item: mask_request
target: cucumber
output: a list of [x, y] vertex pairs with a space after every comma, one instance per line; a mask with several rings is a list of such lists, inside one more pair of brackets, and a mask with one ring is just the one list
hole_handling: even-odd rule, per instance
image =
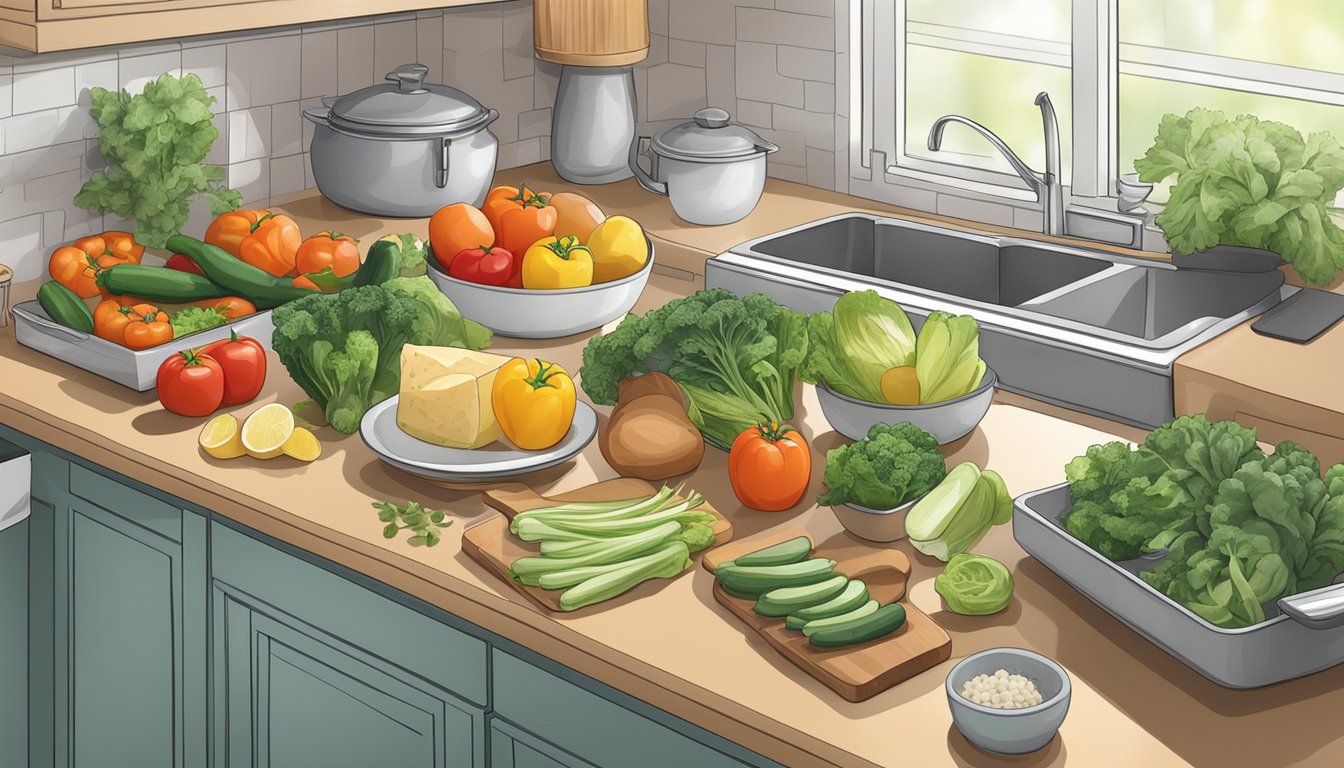
[[51, 319], [63, 326], [86, 333], [93, 333], [93, 316], [85, 301], [64, 285], [53, 280], [45, 283], [38, 289], [37, 296], [40, 305]]
[[841, 592], [828, 601], [794, 611], [786, 620], [786, 628], [801, 630], [808, 622], [840, 615], [864, 606], [870, 599], [865, 583], [860, 580], [850, 580]]
[[97, 281], [113, 295], [127, 295], [159, 302], [188, 302], [226, 297], [230, 295], [209, 279], [195, 274], [162, 267], [153, 267], [136, 264], [117, 264], [101, 271]]
[[726, 563], [718, 568], [716, 578], [730, 594], [748, 599], [757, 599], [766, 592], [783, 587], [803, 586], [827, 580], [833, 575], [832, 570], [836, 564], [834, 560], [823, 558], [816, 558], [805, 561], [775, 566], [740, 566]]
[[891, 603], [865, 616], [846, 623], [829, 627], [813, 632], [810, 636], [810, 642], [813, 646], [823, 648], [838, 648], [867, 642], [885, 636], [899, 629], [906, 622], [906, 613], [903, 607], [896, 603]]
[[394, 278], [399, 276], [400, 262], [399, 252], [393, 244], [379, 239], [371, 246], [364, 261], [354, 275], [353, 286], [358, 287], [370, 285], [380, 285]]
[[799, 536], [788, 540], [744, 555], [736, 559], [733, 564], [740, 566], [768, 566], [781, 565], [799, 562], [807, 559], [812, 550], [812, 542], [807, 536]]
[[772, 590], [762, 595], [758, 600], [754, 609], [758, 615], [773, 617], [783, 617], [797, 610], [829, 601], [841, 592], [849, 581], [844, 575], [838, 574], [826, 580], [808, 585], [793, 587], [784, 587]]
[[876, 599], [869, 599], [865, 604], [849, 612], [830, 617], [819, 619], [806, 623], [802, 630], [805, 635], [810, 636], [816, 632], [839, 626], [843, 626], [850, 622], [867, 616], [877, 611], [880, 605]]
[[238, 295], [249, 300], [259, 309], [270, 309], [293, 300], [314, 294], [311, 290], [295, 287], [289, 279], [276, 277], [233, 256], [224, 250], [180, 234], [168, 238], [167, 248], [176, 253], [181, 253], [194, 261], [208, 278], [226, 291], [219, 296]]

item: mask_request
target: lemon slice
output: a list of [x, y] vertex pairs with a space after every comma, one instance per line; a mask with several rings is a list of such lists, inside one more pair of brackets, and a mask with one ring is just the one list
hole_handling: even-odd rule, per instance
[[321, 456], [321, 446], [315, 435], [307, 429], [302, 427], [297, 427], [283, 445], [282, 450], [285, 455], [308, 463], [315, 460]]
[[284, 404], [272, 403], [261, 407], [248, 416], [243, 424], [241, 432], [241, 442], [246, 452], [253, 457], [259, 459], [270, 459], [282, 454], [284, 444], [291, 436], [295, 429], [293, 413]]
[[218, 459], [230, 459], [244, 456], [246, 452], [241, 440], [238, 421], [232, 414], [224, 413], [209, 420], [202, 429], [198, 438], [199, 445], [209, 455]]

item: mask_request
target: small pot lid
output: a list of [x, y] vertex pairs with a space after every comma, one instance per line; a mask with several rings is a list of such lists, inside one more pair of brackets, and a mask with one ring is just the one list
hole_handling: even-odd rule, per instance
[[429, 68], [421, 64], [406, 64], [398, 67], [385, 76], [386, 84], [378, 84], [355, 91], [337, 100], [331, 108], [329, 119], [333, 125], [354, 132], [376, 135], [399, 136], [463, 135], [478, 130], [494, 120], [497, 114], [460, 90], [448, 86], [423, 83]]
[[720, 162], [747, 158], [757, 154], [777, 151], [778, 147], [743, 126], [731, 123], [729, 113], [725, 110], [711, 107], [696, 111], [693, 120], [680, 124], [657, 135], [653, 142], [653, 148], [658, 154], [669, 158], [696, 161]]

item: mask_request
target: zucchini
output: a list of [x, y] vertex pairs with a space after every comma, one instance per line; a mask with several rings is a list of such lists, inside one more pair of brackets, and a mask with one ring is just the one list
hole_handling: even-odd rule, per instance
[[813, 646], [823, 648], [838, 648], [867, 642], [885, 636], [899, 629], [906, 622], [906, 613], [903, 607], [896, 603], [891, 603], [866, 616], [813, 632], [810, 636], [810, 642]]
[[808, 622], [802, 629], [803, 633], [809, 637], [816, 632], [839, 626], [843, 626], [850, 622], [867, 616], [877, 611], [880, 605], [876, 599], [869, 599], [865, 604], [849, 612]]
[[222, 249], [180, 234], [168, 238], [167, 248], [174, 252], [183, 254], [194, 261], [208, 278], [227, 292], [218, 295], [238, 295], [249, 300], [259, 309], [270, 309], [288, 302], [313, 294], [312, 290], [295, 287], [289, 279], [276, 277], [233, 256]]
[[766, 592], [783, 587], [802, 586], [828, 580], [833, 574], [834, 560], [823, 558], [815, 558], [806, 561], [774, 566], [740, 566], [732, 564], [724, 564], [717, 569], [716, 578], [731, 595], [756, 600]]
[[173, 269], [132, 264], [118, 264], [101, 270], [97, 280], [110, 294], [132, 296], [158, 302], [189, 302], [226, 297], [230, 294], [206, 277]]
[[799, 562], [807, 559], [812, 550], [812, 541], [806, 536], [800, 536], [748, 553], [731, 562], [736, 565], [743, 566], [768, 566], [781, 565]]
[[843, 590], [828, 601], [800, 609], [792, 613], [786, 620], [786, 627], [790, 629], [801, 630], [808, 622], [840, 615], [854, 610], [866, 604], [870, 599], [865, 583], [856, 579], [848, 582]]
[[52, 280], [42, 284], [37, 293], [39, 304], [51, 319], [63, 326], [86, 333], [93, 333], [93, 319], [91, 311], [83, 299], [68, 288], [56, 281]]
[[827, 580], [796, 587], [783, 587], [766, 592], [758, 599], [754, 609], [757, 614], [770, 617], [783, 617], [797, 610], [829, 601], [844, 589], [849, 580], [843, 574], [837, 574]]
[[379, 239], [371, 246], [364, 261], [354, 275], [353, 286], [358, 287], [370, 285], [380, 285], [399, 276], [400, 262], [400, 253], [393, 244]]

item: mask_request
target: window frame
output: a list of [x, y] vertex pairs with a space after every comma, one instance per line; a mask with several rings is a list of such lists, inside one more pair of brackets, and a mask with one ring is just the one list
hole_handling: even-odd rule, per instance
[[[896, 204], [910, 204], [912, 187], [956, 194], [1023, 207], [1033, 207], [1036, 197], [1015, 174], [974, 168], [952, 162], [906, 156], [904, 75], [907, 34], [948, 43], [944, 48], [1059, 66], [1066, 58], [1071, 72], [1071, 135], [1059, 137], [1072, 145], [1072, 174], [1064, 185], [1066, 203], [1114, 210], [1120, 146], [1119, 76], [1132, 75], [1344, 106], [1344, 74], [1241, 59], [1119, 42], [1118, 0], [1071, 0], [1072, 40], [1066, 57], [1058, 44], [970, 30], [956, 36], [928, 34], [942, 29], [906, 29], [906, 0], [840, 0], [848, 6], [848, 67], [850, 112], [848, 144], [850, 192]], [[891, 88], [876, 88], [877, 83], [892, 83]], [[1021, 108], [1035, 111], [1028, 102]]]

